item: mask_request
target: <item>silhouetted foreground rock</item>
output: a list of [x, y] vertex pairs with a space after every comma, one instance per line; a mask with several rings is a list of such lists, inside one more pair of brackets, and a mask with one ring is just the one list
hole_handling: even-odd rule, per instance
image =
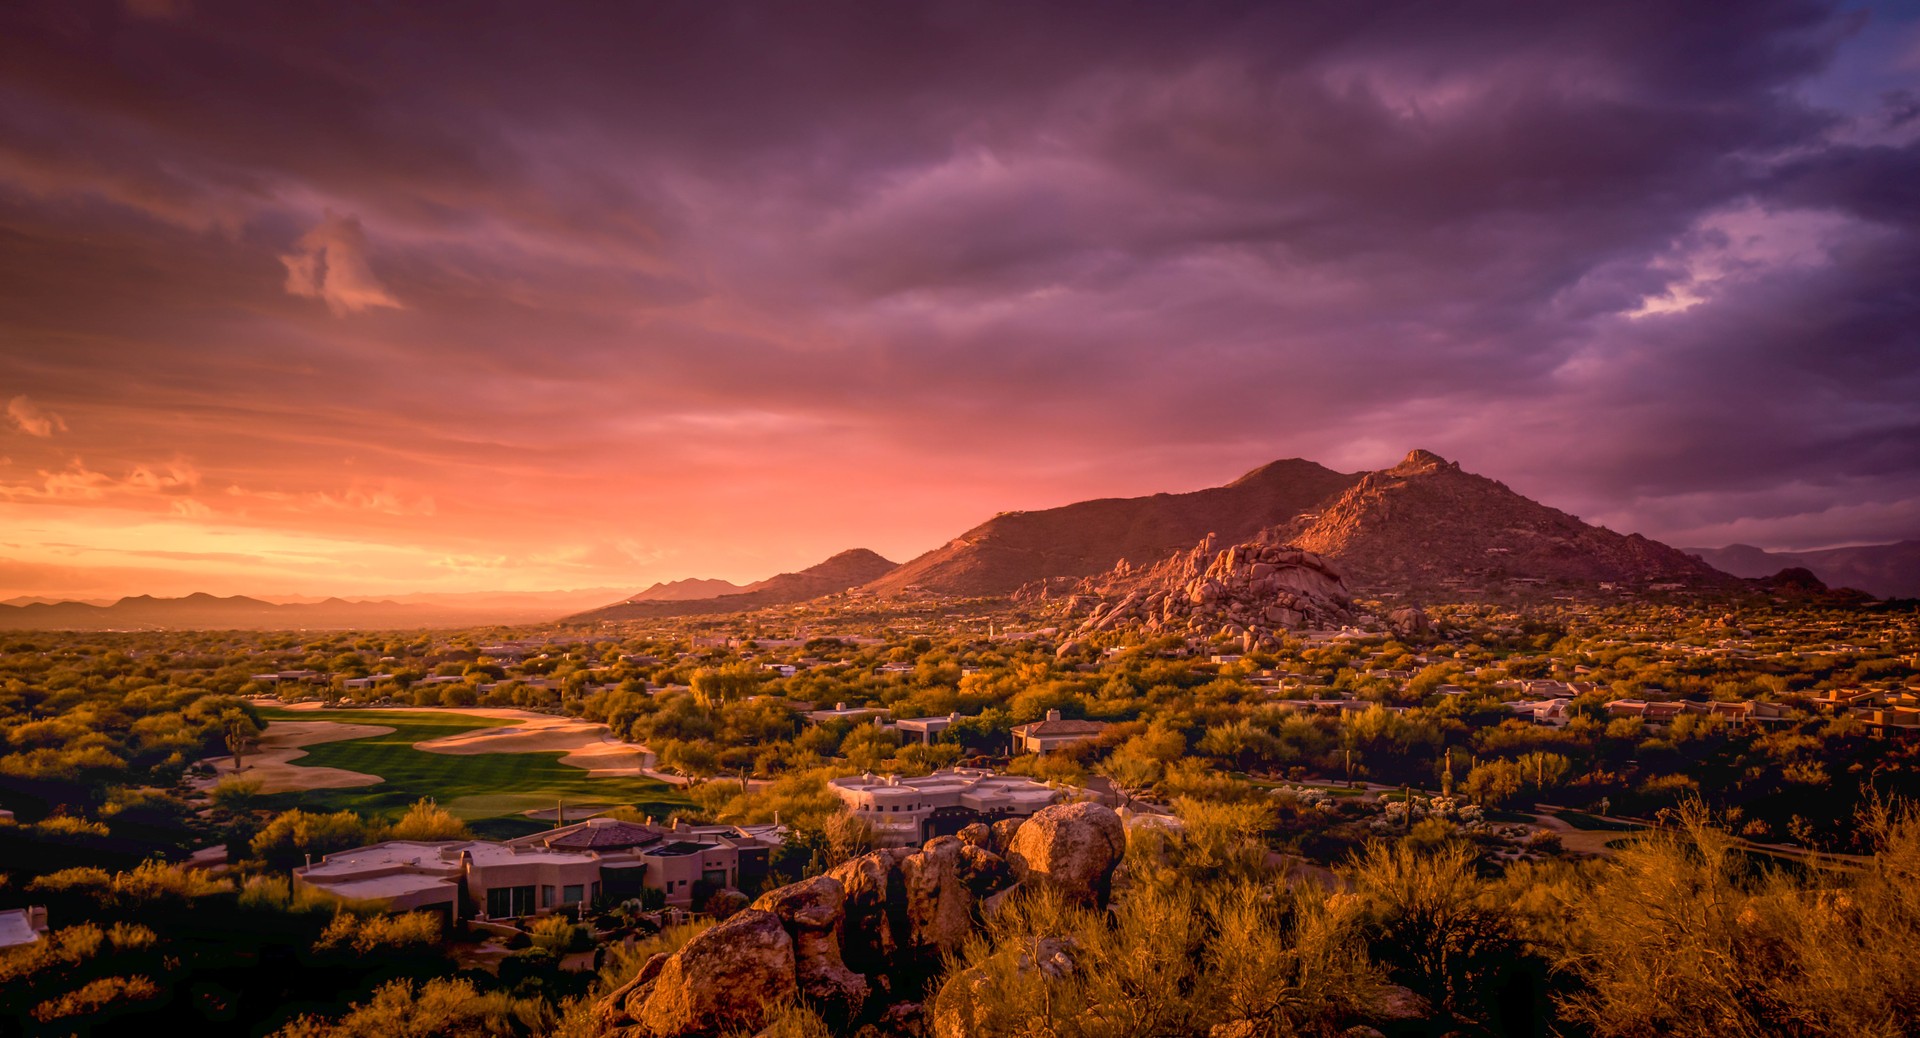
[[[1026, 889], [1049, 889], [1076, 903], [1103, 907], [1125, 846], [1125, 829], [1115, 812], [1095, 803], [1047, 807], [1011, 830], [1003, 823], [929, 841], [920, 849], [882, 849], [851, 860], [821, 876], [779, 888], [689, 941], [677, 954], [654, 956], [630, 982], [601, 999], [596, 1011], [608, 1038], [689, 1038], [759, 1030], [785, 1002], [798, 998], [837, 1027], [865, 1021], [880, 1034], [915, 1032], [923, 1019], [918, 1000], [948, 954], [955, 953], [980, 925], [982, 901]], [[1071, 965], [1068, 948], [1051, 950], [1045, 969]]]

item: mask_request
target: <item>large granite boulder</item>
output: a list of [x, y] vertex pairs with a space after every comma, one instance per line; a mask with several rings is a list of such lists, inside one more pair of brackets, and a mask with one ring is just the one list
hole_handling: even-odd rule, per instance
[[1427, 613], [1418, 606], [1406, 606], [1393, 610], [1388, 617], [1388, 624], [1398, 637], [1410, 640], [1427, 638], [1432, 632], [1432, 625]]
[[1114, 811], [1097, 803], [1085, 802], [1046, 807], [1025, 821], [1014, 834], [1007, 856], [1014, 875], [1025, 890], [1053, 890], [1072, 903], [1104, 907], [1110, 895], [1112, 874], [1124, 856], [1127, 839], [1122, 821]]
[[770, 891], [754, 902], [753, 908], [772, 913], [787, 930], [794, 943], [795, 977], [800, 994], [829, 1022], [840, 1026], [857, 1017], [869, 993], [867, 978], [847, 968], [841, 954], [840, 930], [844, 917], [845, 893], [839, 881], [824, 875]]
[[773, 1009], [797, 994], [794, 942], [777, 915], [769, 911], [747, 909], [695, 936], [681, 950], [665, 960], [648, 983], [634, 987], [626, 998], [627, 1013], [638, 1025], [637, 1034], [653, 1038], [690, 1038], [738, 1031], [751, 1033], [765, 1026]]
[[[977, 931], [984, 906], [1026, 889], [1055, 889], [1077, 904], [1103, 905], [1126, 842], [1118, 815], [1094, 803], [1050, 807], [1017, 826], [972, 827], [965, 837], [938, 837], [918, 849], [882, 849], [845, 862], [827, 874], [774, 890], [691, 940], [678, 953], [654, 955], [632, 980], [596, 1004], [600, 1031], [609, 1038], [699, 1038], [759, 1031], [778, 1007], [800, 997], [839, 1032], [859, 1035], [896, 1024], [918, 1028], [923, 1018], [913, 1003], [946, 961]], [[1072, 968], [1071, 949], [1043, 942], [1026, 951], [1019, 968], [1057, 976]], [[951, 1021], [977, 1022], [963, 982], [946, 1001]], [[988, 848], [1004, 838], [1010, 845], [1007, 858]]]
[[826, 875], [840, 884], [844, 893], [844, 913], [841, 928], [841, 944], [844, 962], [853, 970], [869, 976], [884, 974], [894, 961], [905, 937], [905, 890], [898, 878], [900, 862], [912, 853], [909, 849], [892, 848], [873, 851], [850, 860], [830, 870]]
[[907, 929], [905, 944], [916, 955], [928, 959], [955, 952], [972, 932], [974, 896], [962, 876], [962, 851], [969, 848], [955, 837], [945, 836], [927, 842], [923, 849], [900, 862], [900, 875], [904, 888]]

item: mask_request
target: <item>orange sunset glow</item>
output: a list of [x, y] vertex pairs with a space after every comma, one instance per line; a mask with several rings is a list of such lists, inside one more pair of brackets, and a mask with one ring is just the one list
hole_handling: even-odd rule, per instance
[[1236, 8], [1190, 17], [1148, 4], [1085, 24], [1066, 5], [989, 10], [846, 6], [709, 17], [698, 4], [558, 11], [534, 33], [508, 19], [465, 15], [451, 38], [432, 12], [343, 8], [306, 22], [248, 5], [143, 2], [14, 8], [0, 20], [0, 596], [309, 595], [634, 586], [691, 575], [749, 581], [857, 546], [907, 560], [1000, 511], [1218, 485], [1275, 458], [1304, 457], [1356, 472], [1425, 445], [1593, 521], [1679, 543], [1805, 548], [1907, 537], [1920, 521], [1911, 294], [1919, 251], [1904, 174], [1914, 169], [1916, 23], [1894, 6], [1843, 18], [1790, 5], [1755, 19], [1756, 57], [1717, 57], [1721, 25], [1675, 12], [1658, 32], [1594, 6], [1552, 29], [1506, 31], [1497, 17], [1437, 32], [1409, 9], [1351, 36], [1341, 14]]

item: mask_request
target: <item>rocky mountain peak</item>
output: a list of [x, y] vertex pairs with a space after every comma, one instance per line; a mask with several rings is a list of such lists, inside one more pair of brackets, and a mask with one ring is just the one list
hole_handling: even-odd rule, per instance
[[1399, 463], [1387, 471], [1391, 475], [1404, 476], [1430, 474], [1448, 470], [1459, 470], [1458, 462], [1450, 462], [1433, 452], [1422, 449], [1414, 449]]

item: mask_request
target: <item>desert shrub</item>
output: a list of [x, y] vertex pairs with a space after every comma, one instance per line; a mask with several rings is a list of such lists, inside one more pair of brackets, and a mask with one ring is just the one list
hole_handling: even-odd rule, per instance
[[1877, 853], [1855, 876], [1819, 867], [1797, 873], [1753, 866], [1730, 835], [1713, 825], [1696, 802], [1675, 812], [1675, 825], [1623, 847], [1588, 893], [1571, 901], [1572, 924], [1562, 964], [1582, 977], [1587, 989], [1562, 998], [1562, 1013], [1571, 1021], [1606, 1036], [1674, 1035], [1683, 1038], [1729, 1035], [1903, 1036], [1920, 1013], [1920, 997], [1903, 974], [1920, 933], [1920, 818], [1910, 806], [1873, 805], [1862, 820]]
[[382, 985], [367, 1002], [354, 1004], [340, 1019], [331, 1021], [319, 1016], [302, 1016], [276, 1033], [276, 1038], [437, 1038], [444, 1035], [479, 1036], [514, 1036], [547, 1031], [552, 1023], [552, 1015], [542, 1002], [513, 999], [504, 992], [480, 992], [470, 980], [462, 979], [431, 979], [418, 986], [404, 980]]
[[349, 951], [358, 956], [415, 949], [432, 949], [439, 944], [442, 928], [440, 919], [432, 914], [416, 912], [399, 915], [373, 915], [362, 917], [343, 911], [337, 914], [313, 946], [315, 952], [340, 952]]
[[470, 839], [472, 835], [465, 823], [450, 811], [439, 806], [430, 799], [424, 798], [412, 804], [402, 817], [384, 836], [388, 839], [426, 842]]
[[1372, 842], [1342, 870], [1352, 890], [1334, 901], [1344, 924], [1352, 928], [1393, 979], [1456, 1014], [1477, 1015], [1481, 1002], [1503, 989], [1510, 970], [1523, 965], [1523, 949], [1507, 907], [1495, 898], [1474, 872], [1471, 849], [1451, 841], [1428, 851], [1411, 842], [1392, 844]]
[[1131, 888], [1109, 918], [1042, 895], [1011, 904], [965, 947], [931, 1007], [936, 1019], [966, 1020], [974, 1033], [1049, 1034], [1067, 1038], [1121, 1038], [1134, 1035], [1285, 1034], [1324, 1031], [1380, 986], [1357, 943], [1335, 923], [1318, 891], [1292, 892], [1235, 880], [1194, 886], [1161, 884]]
[[535, 921], [530, 928], [531, 942], [533, 947], [546, 950], [557, 957], [571, 952], [587, 950], [592, 947], [592, 934], [589, 928], [574, 922], [567, 915], [548, 915]]

